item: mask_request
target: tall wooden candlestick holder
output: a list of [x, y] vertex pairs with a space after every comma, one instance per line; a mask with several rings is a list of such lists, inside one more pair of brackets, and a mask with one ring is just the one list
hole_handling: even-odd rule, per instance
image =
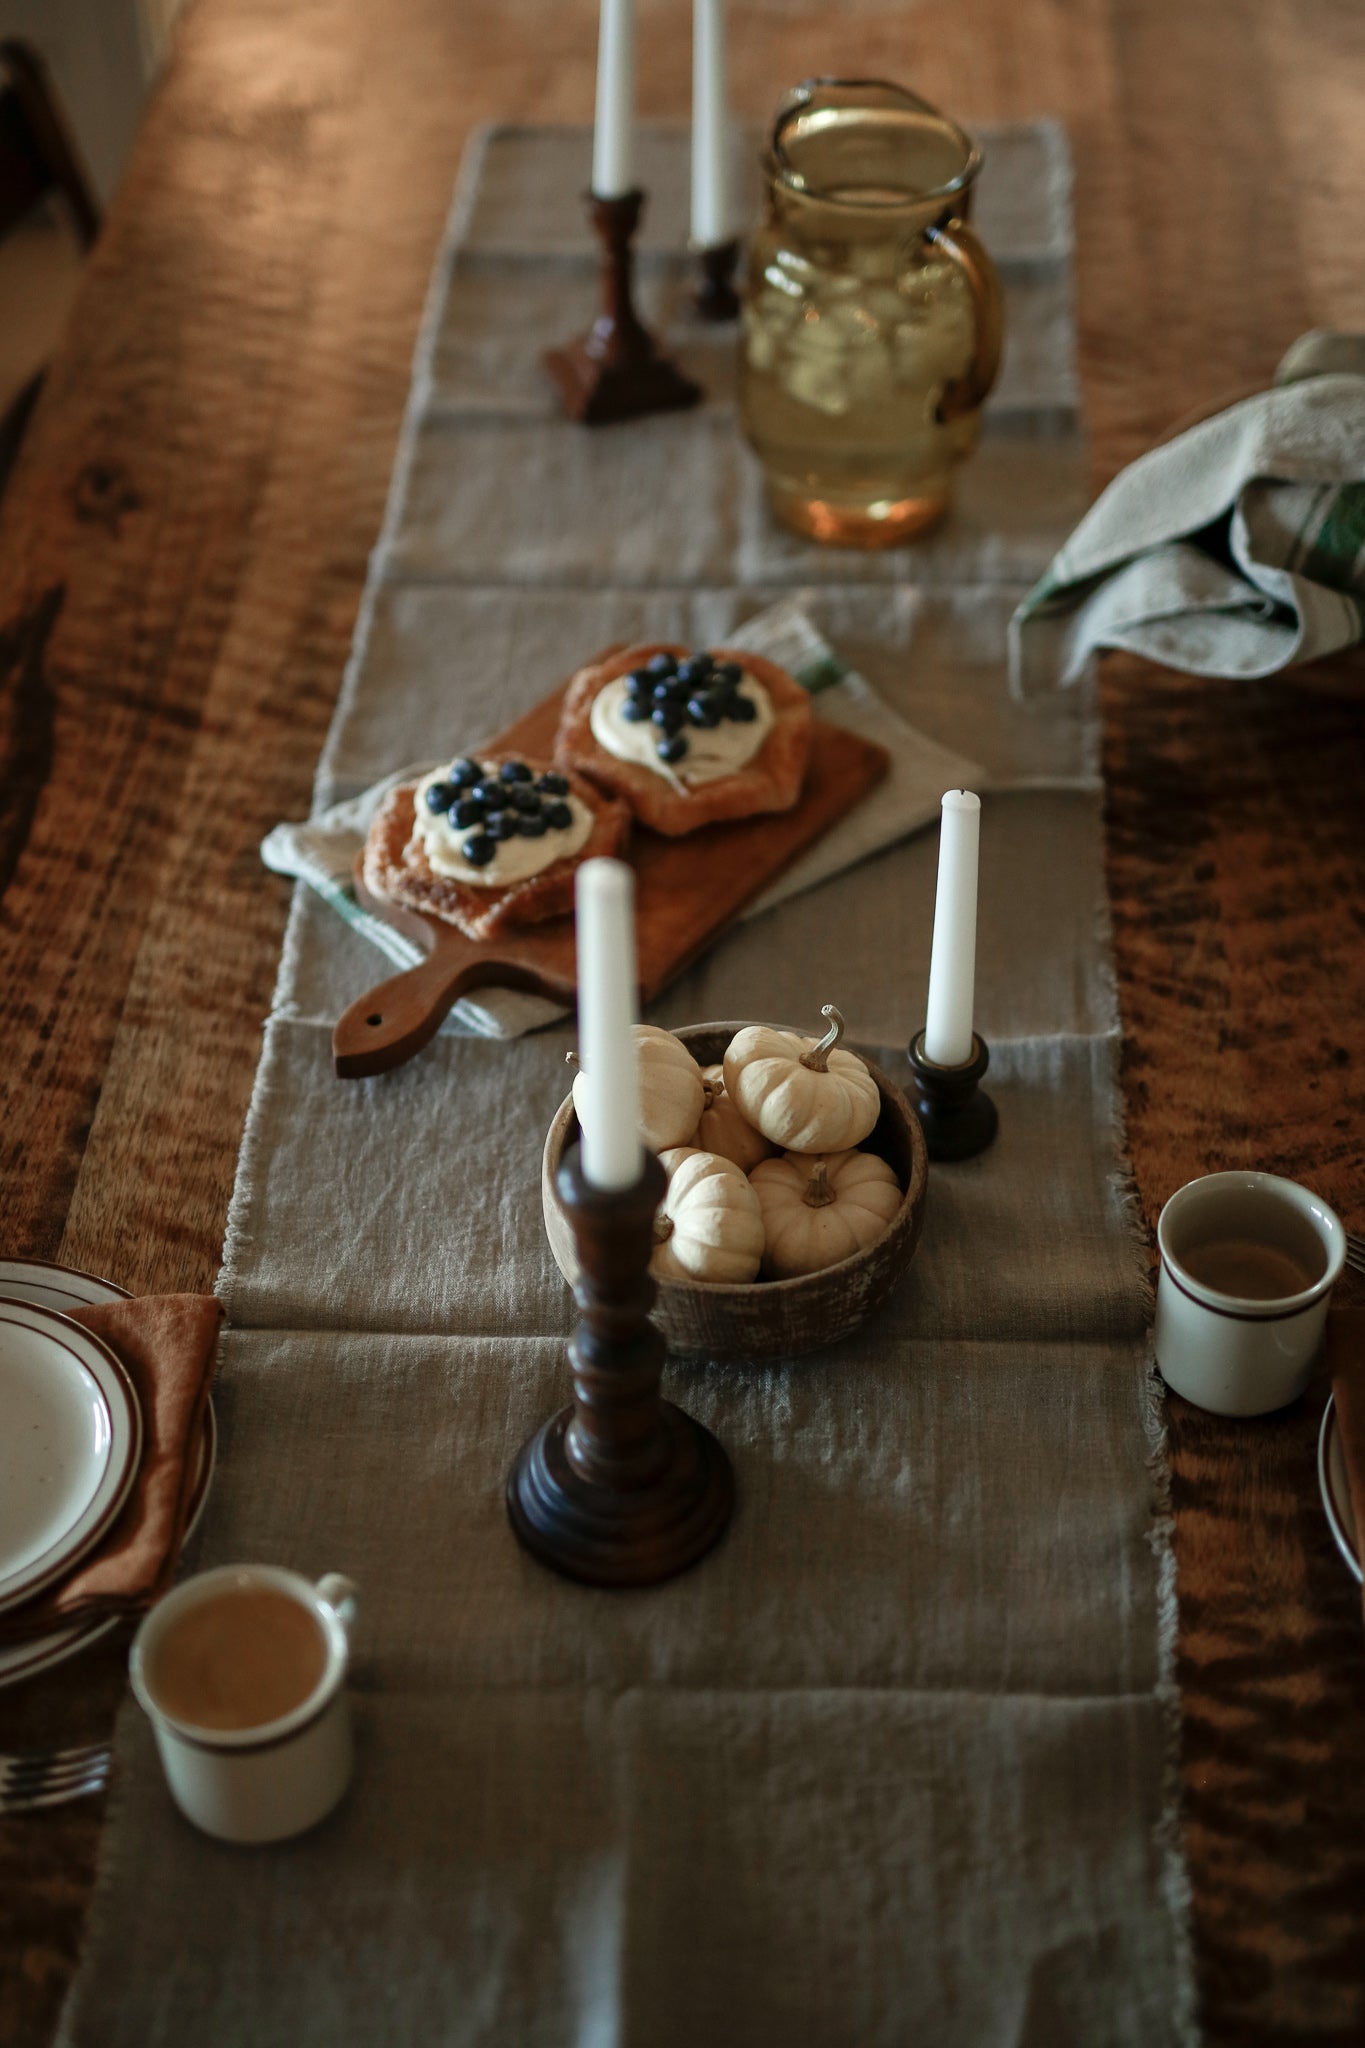
[[632, 243], [644, 203], [644, 193], [638, 189], [619, 197], [601, 198], [589, 193], [587, 201], [593, 225], [603, 244], [603, 310], [587, 334], [544, 355], [545, 365], [557, 385], [568, 416], [587, 425], [616, 422], [664, 410], [682, 409], [698, 403], [703, 391], [663, 354], [633, 308]]
[[971, 1157], [990, 1146], [998, 1131], [998, 1111], [993, 1101], [979, 1086], [989, 1064], [989, 1047], [979, 1035], [973, 1032], [971, 1059], [957, 1066], [945, 1067], [928, 1060], [924, 1049], [925, 1033], [922, 1029], [907, 1049], [914, 1080], [915, 1106], [921, 1122], [930, 1160], [949, 1162]]
[[606, 1191], [585, 1181], [577, 1147], [562, 1163], [555, 1184], [574, 1231], [582, 1271], [575, 1292], [583, 1319], [568, 1349], [576, 1400], [542, 1427], [521, 1449], [507, 1482], [508, 1511], [516, 1537], [541, 1561], [568, 1576], [601, 1586], [643, 1586], [671, 1577], [699, 1559], [721, 1536], [733, 1509], [733, 1477], [726, 1453], [711, 1433], [659, 1395], [666, 1340], [649, 1319], [656, 1289], [648, 1271], [655, 1214], [667, 1183], [658, 1159], [647, 1152], [641, 1181], [624, 1191]]
[[698, 247], [697, 258], [701, 275], [693, 297], [693, 307], [700, 319], [719, 324], [737, 319], [740, 309], [740, 300], [733, 283], [740, 252], [739, 240], [732, 239], [719, 245]]

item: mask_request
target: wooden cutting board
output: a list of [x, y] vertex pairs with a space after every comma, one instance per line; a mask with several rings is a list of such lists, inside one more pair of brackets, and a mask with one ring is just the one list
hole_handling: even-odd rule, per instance
[[[816, 717], [813, 727], [811, 761], [801, 798], [791, 811], [709, 826], [682, 838], [667, 838], [636, 826], [625, 856], [636, 871], [637, 946], [641, 1003], [658, 995], [785, 869], [883, 780], [890, 766], [885, 749]], [[333, 1060], [338, 1077], [357, 1078], [384, 1073], [403, 1063], [428, 1043], [458, 998], [480, 987], [500, 986], [529, 991], [572, 1007], [576, 993], [574, 922], [569, 915], [476, 942], [442, 919], [376, 898], [365, 890], [358, 859], [355, 889], [364, 906], [428, 949], [425, 960], [374, 988], [346, 1009], [333, 1032]], [[550, 760], [566, 684], [485, 746]]]

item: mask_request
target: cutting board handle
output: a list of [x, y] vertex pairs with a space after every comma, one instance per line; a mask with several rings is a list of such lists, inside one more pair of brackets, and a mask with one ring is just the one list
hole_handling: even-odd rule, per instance
[[483, 956], [466, 954], [454, 959], [439, 949], [431, 956], [374, 988], [349, 1006], [335, 1025], [332, 1040], [334, 1070], [339, 1078], [363, 1078], [388, 1072], [408, 1060], [433, 1038], [456, 1001], [470, 988], [488, 982], [490, 962]]

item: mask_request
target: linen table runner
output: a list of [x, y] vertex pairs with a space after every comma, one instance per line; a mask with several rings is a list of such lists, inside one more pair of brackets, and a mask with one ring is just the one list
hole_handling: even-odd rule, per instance
[[[910, 723], [986, 766], [978, 998], [1002, 1132], [983, 1158], [931, 1172], [925, 1237], [907, 1280], [867, 1330], [830, 1353], [772, 1366], [669, 1366], [665, 1389], [717, 1433], [735, 1462], [739, 1509], [721, 1548], [672, 1585], [624, 1596], [575, 1587], [529, 1561], [507, 1530], [502, 1485], [518, 1445], [566, 1397], [571, 1301], [544, 1244], [537, 1177], [542, 1136], [564, 1092], [568, 1023], [510, 1044], [449, 1033], [393, 1076], [343, 1085], [330, 1074], [330, 1024], [374, 976], [374, 949], [298, 886], [240, 1161], [222, 1276], [221, 1461], [196, 1563], [260, 1557], [359, 1581], [357, 1781], [337, 1813], [299, 1842], [244, 1853], [198, 1836], [173, 1811], [137, 1710], [120, 1722], [122, 1779], [64, 2039], [105, 2048], [211, 2043], [728, 2044], [1153, 2044], [1191, 2037], [1192, 1996], [1171, 1805], [1173, 1588], [1141, 1266], [1121, 1166], [1118, 1025], [1105, 920], [1092, 689], [1023, 708], [1006, 695], [1005, 623], [1083, 508], [1084, 464], [1070, 354], [1070, 220], [1064, 139], [1045, 124], [989, 135], [978, 221], [1007, 285], [1010, 367], [953, 519], [917, 548], [869, 557], [817, 550], [773, 529], [733, 420], [732, 337], [687, 325], [684, 137], [647, 134], [643, 303], [711, 395], [699, 412], [589, 434], [557, 419], [531, 350], [592, 311], [595, 256], [577, 210], [591, 151], [585, 131], [494, 130], [473, 156], [432, 287], [392, 498], [315, 797], [320, 809], [443, 742], [453, 749], [526, 709], [587, 649], [642, 635], [711, 644], [784, 593]], [[893, 1074], [924, 1014], [937, 837], [923, 833], [734, 931], [652, 1009], [657, 1023], [756, 1017], [811, 1028], [828, 1000]]]

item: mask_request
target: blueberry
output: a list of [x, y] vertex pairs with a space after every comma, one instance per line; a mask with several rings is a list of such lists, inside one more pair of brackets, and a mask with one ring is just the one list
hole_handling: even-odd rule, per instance
[[570, 786], [567, 778], [555, 771], [547, 771], [538, 778], [537, 787], [544, 793], [557, 797], [568, 795]]
[[487, 829], [495, 840], [501, 841], [510, 839], [518, 833], [520, 820], [519, 814], [511, 809], [491, 816], [487, 821]]
[[712, 674], [714, 663], [708, 654], [700, 653], [690, 657], [678, 666], [678, 679], [690, 688], [708, 681]]
[[715, 664], [712, 677], [713, 683], [729, 688], [737, 687], [742, 680], [743, 672], [739, 664], [728, 661]]
[[463, 789], [479, 780], [482, 772], [478, 763], [470, 757], [460, 757], [452, 763], [449, 773], [450, 781], [459, 789]]
[[541, 806], [541, 795], [532, 785], [519, 783], [509, 788], [508, 797], [513, 808], [519, 812], [530, 814], [538, 811]]
[[548, 827], [557, 830], [567, 829], [573, 822], [573, 814], [569, 805], [561, 801], [555, 801], [544, 807], [543, 816]]
[[709, 697], [695, 696], [688, 701], [686, 708], [687, 722], [694, 726], [704, 728], [715, 728], [720, 722], [722, 714], [720, 707]]
[[740, 695], [734, 695], [725, 705], [724, 716], [733, 721], [743, 723], [753, 722], [758, 715], [757, 706], [753, 700]]
[[670, 764], [684, 757], [688, 750], [688, 740], [679, 733], [665, 738], [658, 742], [656, 751], [660, 759]]
[[652, 715], [652, 722], [665, 733], [671, 736], [679, 731], [684, 722], [685, 714], [682, 706], [671, 703], [656, 705]]
[[679, 701], [686, 695], [686, 687], [678, 676], [662, 680], [653, 686], [652, 696], [655, 703], [663, 703]]
[[620, 715], [627, 722], [644, 722], [652, 716], [650, 703], [644, 701], [626, 698], [620, 705]]
[[656, 679], [645, 668], [628, 673], [624, 680], [627, 694], [632, 697], [646, 697], [652, 689]]
[[518, 760], [507, 760], [502, 763], [498, 772], [503, 783], [514, 783], [531, 782], [533, 772], [525, 762]]
[[464, 841], [461, 850], [464, 858], [472, 865], [477, 867], [485, 865], [495, 857], [496, 846], [493, 840], [484, 833], [477, 833]]
[[462, 791], [463, 796], [470, 800], [479, 802], [489, 806], [502, 801], [502, 793], [497, 783], [492, 781], [481, 781], [470, 786], [464, 787]]
[[454, 796], [454, 791], [447, 783], [437, 782], [427, 786], [424, 800], [428, 809], [435, 814], [449, 809]]
[[519, 833], [524, 837], [537, 838], [544, 836], [548, 829], [547, 820], [542, 812], [538, 812], [518, 814], [516, 822]]
[[484, 804], [469, 798], [464, 798], [456, 801], [450, 808], [449, 819], [452, 826], [460, 830], [484, 823], [487, 809]]
[[646, 670], [652, 677], [657, 678], [671, 675], [676, 671], [678, 664], [674, 656], [665, 652], [659, 652], [652, 656], [646, 664]]

